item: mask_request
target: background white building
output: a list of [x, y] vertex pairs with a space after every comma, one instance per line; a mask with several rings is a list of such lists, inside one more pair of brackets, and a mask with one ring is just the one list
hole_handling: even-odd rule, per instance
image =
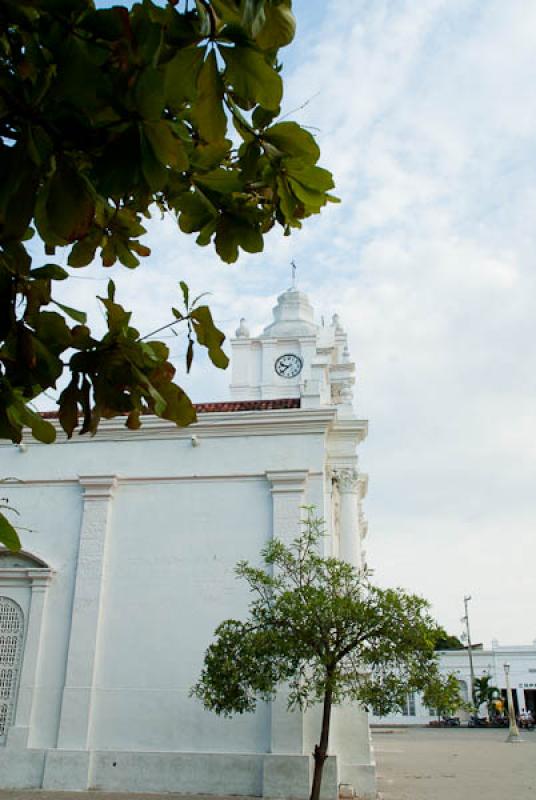
[[[272, 322], [259, 337], [251, 337], [243, 320], [233, 343], [232, 402], [200, 405], [198, 424], [182, 430], [165, 421], [147, 417], [140, 432], [128, 432], [120, 420], [103, 421], [96, 438], [77, 437], [46, 446], [26, 439], [22, 448], [0, 445], [0, 474], [23, 481], [3, 487], [30, 532], [23, 532], [25, 554], [0, 554], [0, 786], [69, 790], [95, 789], [307, 797], [309, 790], [312, 751], [319, 734], [319, 712], [288, 714], [284, 695], [272, 704], [261, 704], [256, 714], [224, 720], [207, 711], [189, 695], [216, 625], [225, 618], [242, 616], [249, 602], [246, 588], [234, 578], [234, 566], [239, 559], [258, 561], [261, 548], [271, 536], [289, 541], [298, 535], [302, 505], [314, 504], [326, 521], [325, 550], [359, 565], [367, 526], [361, 510], [368, 479], [358, 468], [357, 447], [367, 434], [367, 423], [355, 416], [352, 405], [355, 368], [349, 357], [346, 337], [336, 316], [329, 327], [317, 327], [307, 297], [293, 287], [279, 297]], [[339, 783], [351, 784], [360, 798], [376, 796], [367, 715], [347, 706], [336, 710], [324, 785], [324, 796], [336, 798]]]
[[[472, 650], [474, 672], [477, 679], [485, 675], [491, 675], [490, 685], [497, 687], [506, 698], [506, 681], [504, 665], [510, 665], [510, 682], [516, 714], [523, 709], [530, 709], [536, 716], [536, 641], [531, 645], [509, 646], [501, 646], [495, 639], [490, 649], [477, 648]], [[430, 720], [437, 718], [435, 711], [428, 710], [423, 704], [419, 694], [408, 696], [404, 712], [382, 717], [371, 715], [371, 724], [393, 724], [416, 725], [428, 724]], [[452, 673], [457, 675], [464, 699], [470, 701], [470, 690], [471, 682], [468, 649], [441, 651], [439, 655], [440, 671], [445, 674]], [[458, 714], [463, 722], [470, 714], [461, 710]]]

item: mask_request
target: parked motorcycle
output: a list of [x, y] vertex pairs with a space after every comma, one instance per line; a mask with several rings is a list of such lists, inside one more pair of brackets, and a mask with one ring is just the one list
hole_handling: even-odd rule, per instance
[[468, 721], [468, 727], [472, 728], [481, 727], [490, 727], [489, 719], [486, 717], [480, 717], [476, 715], [471, 715]]
[[461, 722], [459, 717], [449, 716], [443, 716], [441, 720], [441, 727], [460, 727]]

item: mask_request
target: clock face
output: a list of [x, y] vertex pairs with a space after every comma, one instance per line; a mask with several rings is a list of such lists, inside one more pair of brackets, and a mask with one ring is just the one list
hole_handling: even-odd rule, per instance
[[284, 354], [277, 359], [275, 363], [275, 371], [279, 376], [287, 378], [292, 378], [298, 375], [301, 371], [303, 366], [303, 362], [301, 358], [294, 354]]

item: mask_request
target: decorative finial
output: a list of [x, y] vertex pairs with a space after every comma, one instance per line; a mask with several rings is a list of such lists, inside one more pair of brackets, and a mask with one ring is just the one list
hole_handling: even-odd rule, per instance
[[247, 327], [245, 318], [241, 318], [240, 323], [238, 327], [235, 332], [236, 337], [241, 338], [249, 338], [250, 334], [249, 328]]
[[292, 283], [291, 288], [294, 289], [296, 288], [296, 270], [297, 268], [295, 264], [294, 260], [291, 261], [292, 279]]
[[342, 333], [343, 331], [339, 316], [336, 312], [332, 317], [332, 325], [335, 329], [336, 333]]

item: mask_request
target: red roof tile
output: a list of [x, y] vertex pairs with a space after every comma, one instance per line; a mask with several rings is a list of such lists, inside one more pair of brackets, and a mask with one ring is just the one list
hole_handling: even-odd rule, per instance
[[[220, 413], [250, 411], [258, 411], [284, 409], [293, 409], [300, 408], [300, 398], [281, 398], [277, 399], [253, 400], [211, 402], [195, 404], [195, 408], [198, 413]], [[44, 419], [58, 419], [58, 411], [45, 411], [40, 414]]]
[[196, 404], [195, 406], [197, 413], [251, 411], [300, 408], [300, 398], [286, 398], [284, 399], [250, 400], [234, 401], [228, 401]]

